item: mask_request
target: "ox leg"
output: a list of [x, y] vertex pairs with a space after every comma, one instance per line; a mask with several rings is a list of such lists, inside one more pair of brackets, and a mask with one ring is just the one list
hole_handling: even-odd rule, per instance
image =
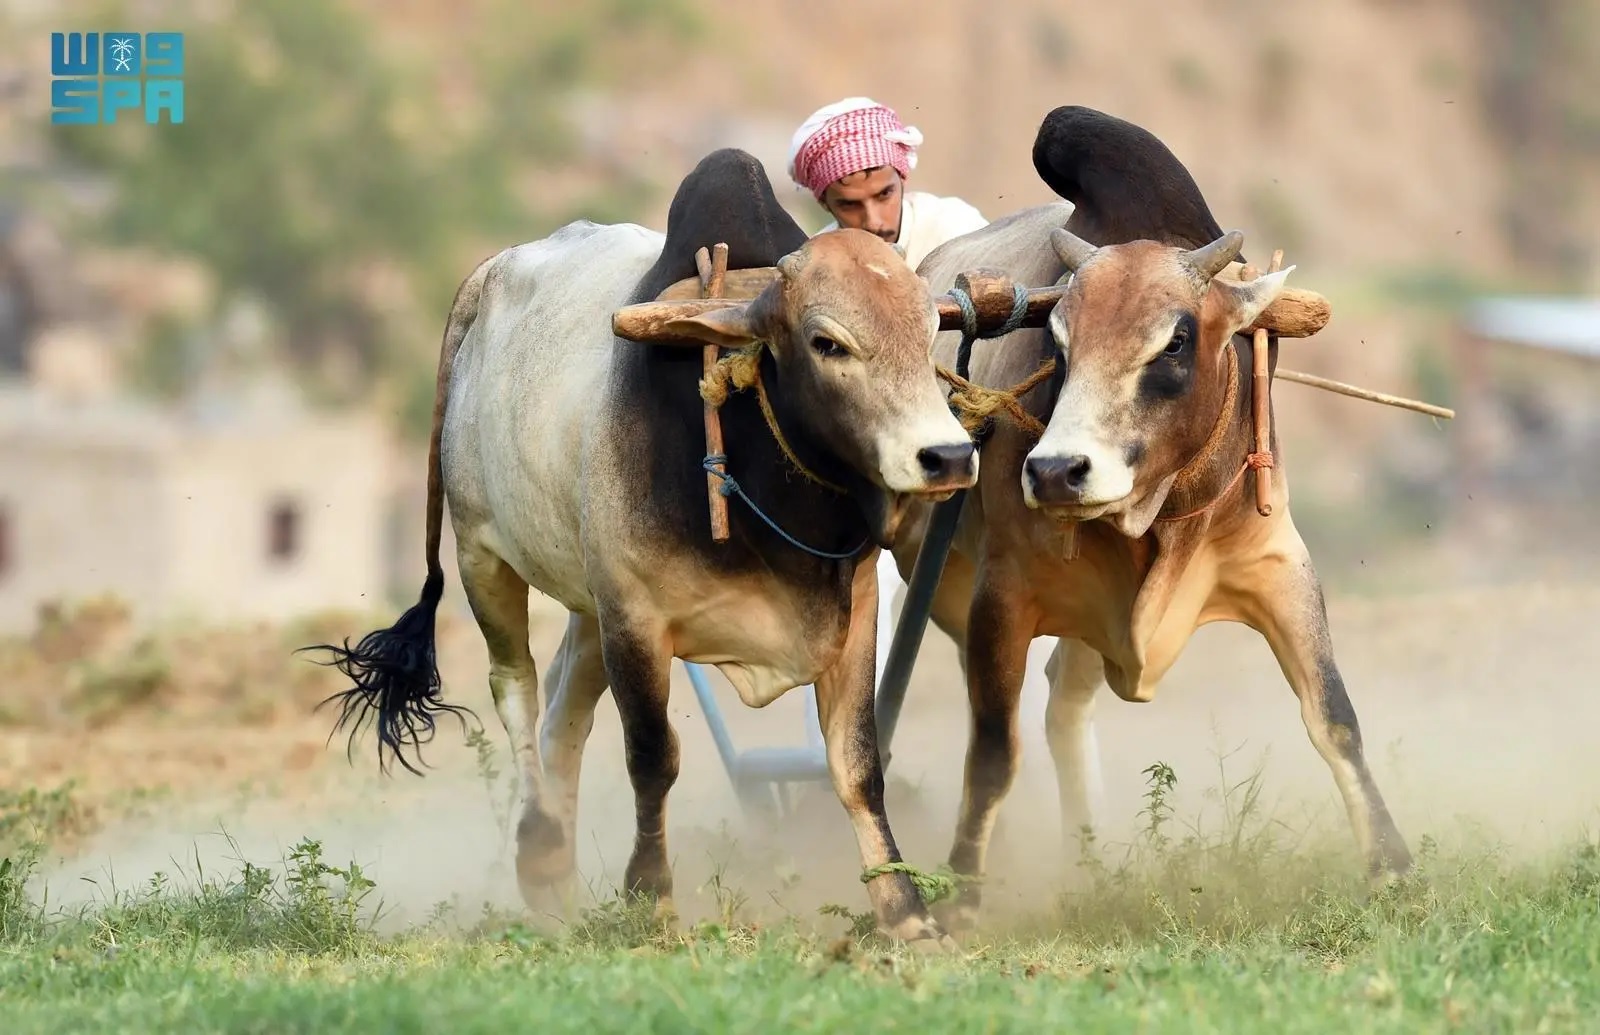
[[1372, 879], [1380, 881], [1409, 871], [1412, 858], [1366, 763], [1358, 720], [1335, 660], [1321, 583], [1303, 543], [1296, 533], [1290, 549], [1267, 560], [1250, 581], [1253, 619], [1248, 622], [1265, 636], [1286, 678], [1299, 699], [1303, 719], [1313, 745], [1330, 767]]
[[671, 657], [663, 639], [623, 615], [603, 613], [600, 620], [602, 659], [623, 728], [626, 764], [636, 800], [636, 837], [625, 873], [625, 894], [654, 900], [657, 919], [666, 920], [674, 916], [672, 875], [666, 848], [666, 799], [679, 774], [679, 741], [668, 715]]
[[965, 673], [970, 608], [976, 575], [973, 565], [965, 558], [952, 552], [933, 598], [930, 610], [931, 623], [951, 638], [957, 649], [959, 661]]
[[[841, 659], [815, 681], [818, 721], [823, 732], [830, 775], [836, 793], [851, 822], [857, 841], [864, 873], [903, 862], [889, 825], [884, 800], [885, 783], [878, 741], [874, 694], [876, 602], [876, 582], [870, 571], [858, 572], [851, 621]], [[954, 946], [932, 917], [908, 874], [895, 870], [883, 870], [865, 881], [880, 931], [919, 950], [946, 949]], [[874, 579], [863, 587], [863, 576]]]
[[1069, 857], [1080, 857], [1087, 837], [1093, 830], [1093, 799], [1098, 794], [1099, 760], [1092, 722], [1096, 693], [1104, 678], [1103, 657], [1080, 640], [1061, 639], [1044, 667], [1050, 688], [1045, 714], [1046, 736], [1057, 776], [1062, 838]]
[[537, 908], [537, 892], [559, 876], [541, 867], [552, 846], [559, 847], [562, 832], [558, 818], [547, 811], [535, 725], [538, 712], [538, 682], [536, 668], [529, 647], [528, 586], [502, 558], [480, 548], [464, 544], [457, 555], [465, 593], [489, 652], [489, 685], [495, 708], [505, 730], [520, 779], [523, 810], [517, 829], [517, 867], [519, 888], [530, 908]]
[[607, 685], [598, 623], [592, 616], [570, 613], [567, 628], [559, 649], [546, 671], [547, 699], [539, 737], [544, 766], [547, 808], [554, 811], [560, 823], [560, 839], [518, 846], [529, 855], [529, 866], [563, 881], [576, 873], [576, 819], [580, 773], [584, 747], [593, 726], [594, 710]]
[[[970, 717], [970, 735], [957, 828], [949, 859], [950, 867], [957, 873], [981, 879], [1000, 804], [1014, 782], [1019, 760], [1018, 711], [1034, 624], [1022, 609], [1022, 598], [1015, 588], [987, 580], [980, 582], [971, 602], [965, 654]], [[953, 930], [975, 927], [982, 896], [978, 883], [964, 883], [953, 903], [941, 912]]]
[[948, 556], [932, 599], [929, 614], [931, 624], [951, 638], [957, 649], [960, 662], [965, 667], [965, 653], [971, 601], [976, 580], [976, 567], [967, 557], [952, 549]]

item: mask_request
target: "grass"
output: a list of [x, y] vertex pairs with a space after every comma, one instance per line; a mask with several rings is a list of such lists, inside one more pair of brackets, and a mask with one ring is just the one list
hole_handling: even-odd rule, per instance
[[921, 958], [865, 934], [847, 906], [823, 910], [843, 917], [844, 937], [825, 918], [761, 923], [743, 917], [743, 896], [718, 888], [719, 914], [677, 932], [659, 928], [640, 905], [606, 900], [557, 933], [536, 932], [514, 915], [451, 916], [448, 909], [397, 934], [378, 934], [379, 891], [359, 867], [331, 864], [315, 840], [304, 840], [272, 868], [243, 860], [233, 873], [158, 874], [148, 884], [75, 909], [53, 908], [28, 879], [53, 828], [75, 814], [65, 793], [6, 795], [0, 806], [0, 1016], [8, 1033], [59, 1031], [398, 1031], [504, 1032], [863, 1030], [1040, 1031], [1590, 1031], [1600, 999], [1600, 850], [1586, 839], [1549, 860], [1513, 863], [1494, 845], [1419, 843], [1416, 875], [1368, 894], [1347, 847], [1332, 831], [1325, 851], [1260, 813], [1257, 776], [1224, 787], [1222, 824], [1214, 832], [1183, 825], [1168, 802], [1177, 775], [1159, 762], [1149, 768], [1143, 832], [1132, 844], [1088, 849], [1081, 889], [1061, 896], [1054, 909], [967, 945], [964, 958]]
[[329, 638], [364, 617], [329, 611], [277, 626], [256, 622], [222, 625], [206, 621], [172, 622], [153, 631], [140, 631], [128, 601], [110, 595], [42, 607], [36, 627], [29, 634], [0, 636], [0, 670], [8, 677], [0, 683], [0, 726], [97, 729], [136, 714], [142, 718], [184, 721], [198, 715], [246, 726], [261, 726], [302, 714], [336, 686], [326, 671], [294, 657], [292, 648]]

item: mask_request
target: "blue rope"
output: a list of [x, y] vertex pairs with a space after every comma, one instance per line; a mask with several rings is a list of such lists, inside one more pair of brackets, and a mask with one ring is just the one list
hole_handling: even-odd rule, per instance
[[703, 470], [721, 479], [718, 490], [724, 498], [735, 494], [746, 503], [752, 511], [771, 528], [792, 545], [809, 554], [823, 559], [842, 560], [853, 557], [870, 543], [870, 536], [863, 539], [862, 543], [852, 550], [837, 553], [818, 550], [797, 540], [778, 525], [759, 508], [733, 477], [720, 468], [726, 466], [727, 458], [726, 454], [707, 454], [702, 463]]
[[1015, 331], [1021, 329], [1026, 319], [1028, 303], [1028, 290], [1021, 285], [1013, 284], [1013, 308], [1006, 321], [991, 337], [1002, 337]]
[[963, 378], [969, 378], [971, 355], [974, 343], [978, 336], [977, 313], [970, 297], [965, 291], [959, 288], [952, 288], [949, 293], [962, 312], [962, 338], [958, 348], [956, 368], [957, 374]]
[[952, 287], [948, 293], [962, 311], [962, 337], [957, 356], [957, 374], [963, 378], [970, 378], [970, 364], [973, 345], [978, 338], [990, 339], [1002, 337], [1021, 329], [1026, 318], [1028, 299], [1027, 289], [1019, 284], [1013, 284], [1013, 305], [1011, 313], [1000, 327], [987, 333], [981, 333], [978, 327], [978, 315], [969, 294], [958, 287]]

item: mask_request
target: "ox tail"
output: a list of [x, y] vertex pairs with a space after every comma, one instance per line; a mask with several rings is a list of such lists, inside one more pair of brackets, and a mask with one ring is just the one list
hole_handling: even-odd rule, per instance
[[316, 663], [336, 668], [351, 680], [352, 686], [325, 699], [318, 708], [337, 700], [342, 709], [329, 737], [348, 726], [347, 758], [353, 752], [355, 739], [369, 720], [376, 720], [379, 769], [387, 774], [390, 757], [416, 775], [422, 774], [405, 756], [408, 749], [416, 753], [419, 763], [421, 745], [433, 739], [437, 715], [454, 714], [466, 730], [465, 715], [477, 716], [469, 708], [444, 702], [436, 652], [436, 615], [443, 593], [445, 575], [440, 559], [444, 503], [441, 451], [442, 432], [453, 362], [465, 336], [477, 316], [481, 291], [489, 263], [486, 259], [458, 288], [444, 334], [439, 360], [428, 459], [425, 554], [427, 575], [418, 601], [390, 627], [370, 632], [352, 647], [347, 638], [343, 645], [322, 644], [300, 647], [300, 651], [325, 650], [332, 659]]

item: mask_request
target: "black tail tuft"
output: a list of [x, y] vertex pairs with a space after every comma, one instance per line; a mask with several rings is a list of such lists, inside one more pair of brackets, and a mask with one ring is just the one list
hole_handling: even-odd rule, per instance
[[443, 571], [435, 569], [428, 576], [418, 603], [403, 613], [393, 626], [369, 633], [352, 648], [347, 638], [343, 646], [321, 644], [302, 647], [297, 651], [325, 650], [333, 660], [315, 662], [336, 667], [354, 682], [351, 688], [330, 696], [318, 705], [318, 709], [337, 699], [343, 709], [329, 736], [354, 722], [349, 735], [347, 758], [353, 750], [355, 740], [371, 713], [376, 713], [380, 772], [388, 773], [386, 752], [415, 775], [423, 775], [404, 755], [409, 746], [421, 763], [420, 747], [435, 736], [435, 715], [453, 713], [466, 729], [465, 714], [478, 718], [471, 709], [442, 701], [435, 645], [435, 624], [437, 609], [443, 593]]

